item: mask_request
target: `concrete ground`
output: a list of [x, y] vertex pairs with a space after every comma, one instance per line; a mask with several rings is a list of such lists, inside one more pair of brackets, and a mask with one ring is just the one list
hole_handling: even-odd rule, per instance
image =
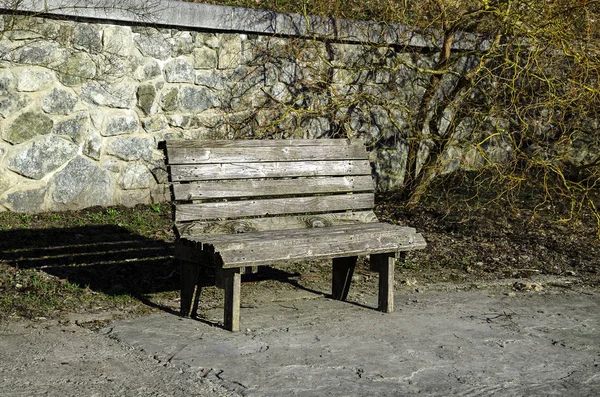
[[375, 297], [368, 297], [364, 305], [334, 301], [303, 291], [289, 292], [286, 297], [242, 308], [242, 332], [233, 334], [214, 325], [221, 317], [221, 310], [208, 311], [208, 321], [185, 319], [164, 313], [112, 323], [97, 333], [75, 326], [70, 327], [15, 324], [4, 327], [0, 340], [0, 395], [11, 396], [40, 395], [141, 395], [350, 396], [589, 396], [600, 396], [600, 295], [598, 291], [576, 292], [563, 290], [510, 292], [495, 287], [467, 291], [427, 290], [421, 292], [399, 291], [396, 295], [396, 312], [382, 315], [368, 306], [375, 306]]

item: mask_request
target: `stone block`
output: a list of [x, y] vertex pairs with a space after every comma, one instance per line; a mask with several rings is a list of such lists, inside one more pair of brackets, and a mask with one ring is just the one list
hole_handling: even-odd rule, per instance
[[81, 97], [86, 102], [96, 105], [117, 108], [129, 108], [134, 105], [136, 96], [136, 85], [124, 80], [116, 83], [102, 83], [94, 81], [88, 83], [82, 88]]
[[100, 133], [104, 136], [113, 136], [118, 135], [129, 134], [137, 132], [139, 128], [139, 123], [137, 115], [132, 111], [125, 111], [127, 112], [116, 113], [116, 114], [107, 116], [106, 124], [104, 128]]
[[45, 211], [45, 198], [47, 190], [44, 186], [40, 188], [31, 188], [14, 192], [7, 195], [6, 199], [0, 203], [10, 209], [11, 211], [23, 213], [35, 213]]
[[79, 99], [72, 93], [70, 91], [59, 88], [53, 88], [50, 92], [45, 95], [42, 100], [42, 110], [47, 113], [56, 114], [61, 114], [65, 115], [70, 114], [73, 110]]
[[221, 105], [219, 101], [212, 91], [204, 87], [192, 87], [186, 86], [181, 88], [180, 95], [181, 109], [187, 111], [201, 111]]
[[194, 43], [194, 38], [192, 32], [186, 31], [177, 31], [177, 33], [172, 37], [170, 39], [172, 51], [172, 56], [175, 57], [191, 54], [195, 46]]
[[3, 138], [5, 141], [15, 144], [19, 144], [24, 142], [37, 136], [48, 134], [53, 130], [53, 121], [47, 116], [41, 113], [29, 112], [25, 112], [18, 116], [12, 123], [4, 133]]
[[31, 98], [28, 96], [10, 92], [6, 92], [5, 94], [0, 96], [0, 115], [6, 118], [11, 116], [23, 109], [27, 107], [31, 102]]
[[26, 67], [16, 71], [16, 81], [17, 79], [16, 87], [17, 91], [30, 92], [38, 91], [46, 88], [52, 85], [55, 81], [54, 73], [47, 69], [32, 67]]
[[78, 144], [82, 142], [84, 138], [88, 135], [89, 129], [89, 115], [86, 113], [82, 113], [75, 116], [62, 121], [56, 122], [53, 129], [53, 134], [67, 136], [72, 139], [72, 141]]
[[127, 57], [131, 54], [131, 50], [133, 46], [133, 34], [130, 27], [124, 26], [104, 26], [103, 45], [105, 52], [123, 57]]
[[86, 51], [92, 54], [96, 54], [102, 52], [102, 36], [103, 32], [101, 28], [97, 25], [78, 23], [73, 30], [73, 38], [72, 43], [74, 48]]
[[179, 88], [172, 87], [164, 90], [162, 94], [161, 99], [162, 109], [166, 112], [171, 112], [175, 111], [179, 109], [180, 101], [179, 96], [180, 98]]
[[96, 77], [97, 69], [96, 64], [92, 58], [86, 52], [77, 52], [68, 56], [67, 60], [58, 66], [59, 73], [58, 76], [60, 82], [66, 86], [76, 86], [89, 81]]
[[56, 57], [59, 47], [58, 43], [43, 41], [34, 41], [34, 42], [26, 44], [18, 48], [14, 53], [14, 60], [21, 64], [38, 65], [47, 65], [56, 61]]
[[154, 183], [154, 178], [152, 174], [147, 167], [141, 164], [137, 163], [130, 163], [122, 170], [119, 182], [119, 186], [123, 189], [126, 190], [145, 189], [150, 187]]
[[108, 171], [104, 170], [92, 161], [79, 156], [72, 160], [61, 170], [54, 175], [49, 182], [49, 186], [51, 193], [52, 202], [50, 206], [52, 210], [76, 210], [98, 205], [103, 206], [113, 205], [114, 189], [114, 183], [112, 175]]
[[213, 49], [206, 47], [196, 48], [193, 51], [194, 62], [193, 66], [197, 69], [215, 69], [218, 65], [218, 61], [217, 52]]
[[242, 57], [242, 42], [241, 38], [239, 34], [225, 34], [221, 39], [221, 43], [219, 48], [218, 59], [218, 69], [228, 69], [235, 68], [240, 65]]
[[195, 84], [217, 90], [224, 90], [226, 87], [225, 77], [221, 74], [214, 70], [201, 70], [196, 72]]
[[149, 189], [143, 189], [141, 190], [121, 190], [116, 192], [115, 197], [115, 204], [120, 205], [127, 207], [133, 207], [139, 204], [151, 204], [151, 198]]
[[40, 179], [49, 173], [57, 169], [77, 155], [78, 147], [66, 140], [56, 136], [48, 135], [47, 136], [39, 137], [26, 143], [14, 147], [9, 155], [7, 165], [9, 169], [19, 174], [32, 179]]
[[142, 63], [135, 69], [134, 74], [134, 78], [139, 81], [144, 81], [156, 78], [157, 77], [162, 76], [161, 68], [157, 61], [153, 59], [144, 59]]
[[169, 58], [172, 52], [171, 43], [161, 34], [159, 32], [148, 29], [140, 33], [135, 33], [133, 36], [133, 40], [137, 49], [145, 56], [155, 58], [161, 60], [165, 60]]
[[182, 58], [176, 58], [166, 63], [164, 67], [165, 80], [170, 83], [194, 83], [195, 79], [195, 74], [194, 67], [186, 60]]
[[156, 116], [147, 118], [142, 120], [142, 125], [145, 131], [151, 133], [160, 131], [165, 129], [169, 127], [166, 117], [163, 115], [158, 115]]
[[147, 115], [153, 114], [153, 106], [157, 95], [157, 91], [154, 85], [149, 84], [139, 86], [137, 90], [137, 104], [140, 109]]
[[143, 160], [148, 161], [152, 161], [153, 155], [153, 150], [155, 146], [154, 139], [151, 137], [131, 137], [123, 138], [119, 137], [114, 139], [108, 144], [107, 153], [115, 156], [123, 160], [130, 161]]

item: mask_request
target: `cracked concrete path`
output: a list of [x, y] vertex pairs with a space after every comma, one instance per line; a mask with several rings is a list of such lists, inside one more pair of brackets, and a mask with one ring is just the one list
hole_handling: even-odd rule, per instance
[[[311, 300], [289, 300], [265, 303], [242, 309], [242, 332], [234, 334], [204, 322], [162, 314], [114, 323], [104, 331], [113, 339], [140, 350], [160, 361], [190, 373], [197, 373], [235, 392], [248, 396], [401, 396], [417, 394], [431, 396], [600, 396], [600, 294], [565, 292], [519, 293], [513, 297], [492, 289], [475, 291], [406, 293], [396, 295], [396, 312], [387, 315], [362, 306], [320, 298]], [[218, 320], [222, 312], [214, 310], [208, 314]]]

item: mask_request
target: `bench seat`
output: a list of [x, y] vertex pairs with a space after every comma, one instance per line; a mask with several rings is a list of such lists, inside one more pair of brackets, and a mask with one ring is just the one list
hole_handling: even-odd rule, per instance
[[366, 223], [367, 224], [333, 226], [320, 228], [269, 231], [231, 234], [213, 235], [209, 234], [188, 236], [182, 240], [182, 244], [192, 246], [197, 249], [213, 253], [219, 256], [222, 263], [222, 268], [246, 267], [277, 264], [288, 261], [328, 259], [344, 256], [356, 256], [404, 251], [424, 248], [426, 244], [422, 236], [413, 228], [396, 226], [384, 223]]

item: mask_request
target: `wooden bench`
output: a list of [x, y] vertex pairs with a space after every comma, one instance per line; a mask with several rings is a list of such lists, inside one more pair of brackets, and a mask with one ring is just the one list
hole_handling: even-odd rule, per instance
[[195, 293], [198, 282], [199, 266], [213, 266], [222, 279], [225, 291], [224, 326], [231, 331], [239, 331], [241, 273], [258, 266], [314, 259], [332, 259], [332, 295], [334, 299], [346, 300], [358, 255], [370, 255], [371, 269], [379, 272], [379, 311], [393, 312], [394, 259], [405, 251], [424, 248], [426, 244], [422, 236], [412, 228], [380, 223], [374, 213], [374, 187], [367, 150], [362, 142], [339, 139], [320, 139], [316, 140], [216, 140], [170, 141], [165, 144], [174, 204], [174, 218], [177, 235], [176, 254], [182, 265], [181, 314], [188, 316], [199, 291]]

